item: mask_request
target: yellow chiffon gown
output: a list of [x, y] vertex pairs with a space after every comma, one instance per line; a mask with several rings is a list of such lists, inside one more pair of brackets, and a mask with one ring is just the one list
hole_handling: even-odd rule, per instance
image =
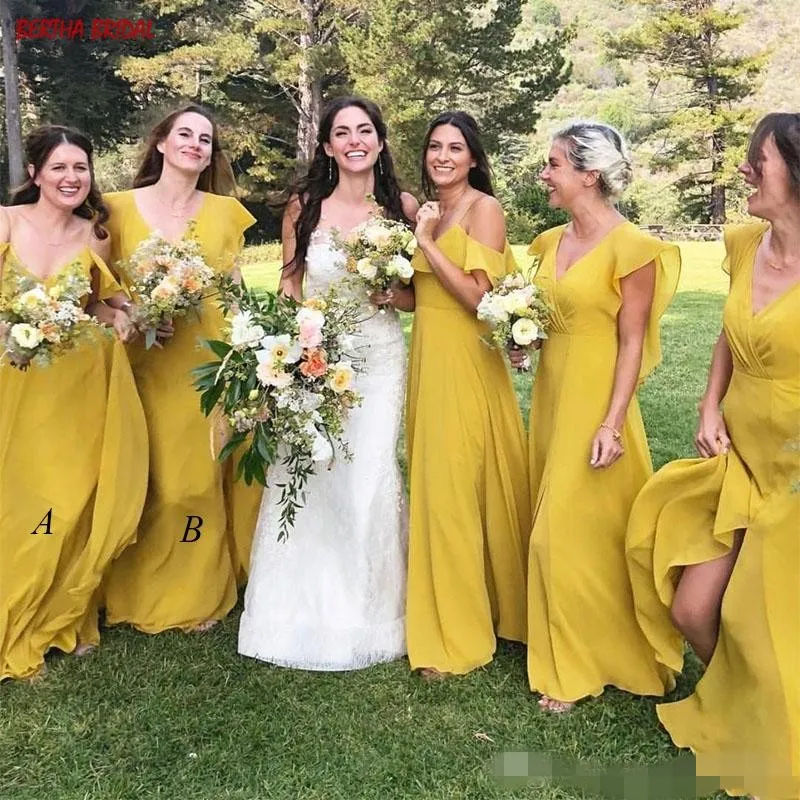
[[664, 467], [645, 487], [634, 506], [628, 532], [627, 551], [638, 619], [661, 663], [677, 671], [683, 667], [684, 643], [668, 613], [683, 566], [709, 561], [730, 551], [737, 528], [747, 531], [723, 600], [719, 640], [709, 666], [692, 695], [681, 702], [659, 705], [658, 715], [677, 745], [695, 750], [698, 775], [721, 777], [721, 787], [732, 793], [751, 793], [765, 800], [800, 799], [800, 494], [791, 490], [800, 473], [800, 285], [796, 285], [757, 313], [751, 312], [754, 256], [768, 225], [755, 223], [726, 230], [727, 268], [732, 280], [724, 312], [724, 330], [733, 358], [733, 374], [723, 402], [725, 422], [733, 445], [728, 454], [713, 458], [679, 460]]
[[[123, 344], [98, 335], [95, 340], [87, 341], [43, 367], [32, 365], [25, 373], [5, 363], [0, 366], [0, 666], [0, 679], [32, 677], [42, 666], [49, 648], [70, 652], [79, 644], [99, 643], [96, 593], [111, 562], [134, 540], [145, 497], [147, 478], [147, 436], [144, 416]], [[74, 260], [97, 284], [101, 300], [121, 290], [103, 261], [87, 248]], [[2, 293], [9, 297], [17, 291], [17, 278], [32, 277], [7, 244], [0, 244], [0, 258], [5, 257]], [[44, 283], [49, 289], [68, 265]]]
[[[410, 665], [462, 675], [493, 660], [496, 638], [525, 641], [525, 567], [530, 519], [524, 429], [509, 373], [501, 354], [490, 350], [480, 339], [487, 329], [441, 285], [420, 249], [413, 258], [416, 307], [409, 365], [406, 438], [409, 463], [410, 517], [407, 616], [407, 642]], [[447, 230], [436, 242], [451, 262], [467, 271], [484, 270], [493, 282], [516, 267], [509, 247], [501, 254], [472, 239], [459, 224]]]
[[[249, 561], [249, 552], [261, 497], [261, 487], [233, 481], [233, 463], [219, 464], [211, 454], [209, 421], [200, 410], [199, 395], [193, 387], [192, 368], [215, 358], [211, 352], [198, 344], [200, 339], [220, 338], [224, 319], [213, 298], [204, 299], [199, 319], [190, 314], [175, 320], [175, 335], [160, 348], [145, 349], [141, 337], [128, 348], [132, 366], [145, 411], [150, 439], [150, 482], [137, 542], [114, 566], [104, 591], [108, 623], [128, 623], [145, 632], [156, 633], [171, 628], [189, 629], [209, 620], [222, 619], [233, 607], [237, 598], [237, 583], [243, 580]], [[236, 199], [208, 193], [194, 221], [194, 236], [200, 243], [208, 265], [218, 272], [229, 271], [243, 245], [245, 231], [255, 220]], [[153, 233], [138, 211], [132, 190], [104, 196], [112, 215], [108, 226], [112, 235], [114, 264], [131, 256], [141, 241]]]
[[551, 331], [543, 345], [534, 384], [530, 424], [530, 462], [533, 517], [528, 570], [528, 676], [531, 689], [565, 703], [600, 694], [608, 684], [639, 695], [661, 695], [671, 683], [671, 672], [658, 663], [636, 620], [625, 560], [625, 533], [630, 509], [637, 494], [653, 471], [641, 413], [636, 396], [632, 398], [622, 430], [625, 454], [608, 469], [596, 470], [589, 466], [591, 443], [606, 414], [613, 387], [617, 348], [617, 316], [621, 303], [620, 280], [651, 262], [656, 264], [656, 291], [645, 338], [640, 380], [644, 379], [660, 360], [659, 320], [676, 291], [680, 268], [679, 249], [642, 233], [628, 221], [617, 226], [592, 250], [576, 262], [560, 279], [556, 279], [556, 254], [565, 226], [550, 229], [535, 239], [528, 252], [541, 258], [536, 278], [553, 308]]

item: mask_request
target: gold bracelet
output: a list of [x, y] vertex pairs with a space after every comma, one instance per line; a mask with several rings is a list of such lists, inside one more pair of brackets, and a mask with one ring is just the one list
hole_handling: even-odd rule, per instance
[[613, 438], [618, 444], [622, 445], [622, 435], [617, 429], [604, 422], [599, 425], [600, 429], [605, 429], [611, 432]]

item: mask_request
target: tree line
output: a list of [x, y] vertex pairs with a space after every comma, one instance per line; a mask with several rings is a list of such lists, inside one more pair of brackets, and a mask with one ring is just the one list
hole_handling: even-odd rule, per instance
[[[523, 236], [555, 220], [536, 184], [536, 161], [529, 142], [543, 108], [571, 79], [568, 47], [576, 31], [561, 23], [554, 0], [462, 0], [458, 3], [423, 0], [4, 0], [0, 8], [4, 81], [3, 186], [19, 182], [22, 166], [21, 133], [44, 121], [76, 125], [90, 135], [99, 150], [119, 159], [164, 110], [184, 101], [201, 102], [217, 114], [244, 197], [251, 207], [264, 207], [312, 154], [322, 105], [328, 96], [352, 92], [368, 95], [383, 107], [400, 175], [411, 189], [418, 188], [418, 148], [428, 119], [443, 109], [461, 107], [477, 117], [494, 158], [500, 191]], [[724, 34], [742, 24], [742, 14], [717, 8], [713, 0], [635, 0], [644, 13], [636, 24], [605, 42], [607, 56], [647, 68], [653, 91], [653, 107], [639, 139], [655, 149], [655, 167], [674, 172], [685, 219], [700, 222], [723, 222], [726, 216], [733, 162], [739, 157], [754, 114], [745, 107], [766, 57], [743, 57], [726, 50]], [[17, 19], [151, 19], [153, 39], [14, 38]], [[522, 36], [522, 17], [533, 8], [546, 21], [533, 36]], [[274, 222], [265, 210], [263, 235], [274, 234]]]

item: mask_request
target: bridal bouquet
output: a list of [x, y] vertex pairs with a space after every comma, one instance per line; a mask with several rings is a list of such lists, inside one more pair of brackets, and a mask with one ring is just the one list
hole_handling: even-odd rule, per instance
[[194, 369], [195, 386], [201, 393], [201, 407], [206, 415], [221, 414], [230, 437], [217, 456], [223, 461], [241, 446], [245, 447], [236, 472], [250, 485], [254, 480], [266, 486], [268, 468], [280, 459], [288, 472], [288, 481], [281, 487], [279, 540], [285, 539], [304, 500], [303, 491], [308, 478], [319, 464], [333, 460], [335, 444], [348, 461], [352, 456], [342, 434], [349, 410], [361, 402], [361, 396], [352, 389], [356, 369], [349, 351], [360, 320], [359, 303], [330, 289], [325, 296], [308, 298], [302, 305], [287, 297], [253, 292], [224, 276], [219, 279], [222, 311], [233, 313], [225, 341], [211, 340], [205, 343], [219, 359]]
[[538, 287], [519, 270], [506, 276], [492, 291], [485, 293], [477, 308], [478, 319], [487, 322], [491, 330], [486, 342], [491, 348], [505, 351], [510, 347], [527, 348], [538, 339], [545, 339], [551, 312]]
[[177, 243], [168, 242], [157, 230], [142, 242], [121, 267], [133, 282], [131, 289], [136, 295], [137, 304], [134, 319], [136, 326], [144, 335], [146, 348], [150, 349], [157, 342], [157, 329], [160, 324], [193, 310], [198, 313], [205, 289], [213, 284], [215, 272], [206, 264], [198, 242], [193, 238], [191, 227], [186, 236]]
[[72, 349], [98, 329], [99, 322], [84, 312], [80, 300], [91, 292], [90, 282], [80, 263], [77, 262], [65, 268], [50, 286], [29, 276], [18, 276], [15, 292], [9, 297], [0, 297], [0, 344], [3, 350], [1, 358], [7, 356], [10, 364], [23, 370], [27, 369], [31, 362], [44, 366], [63, 353]]
[[334, 231], [333, 239], [346, 256], [346, 269], [371, 293], [375, 291], [386, 292], [396, 280], [407, 284], [413, 276], [414, 271], [409, 260], [416, 246], [416, 241], [411, 231], [402, 222], [388, 219], [380, 215], [376, 215], [352, 229], [344, 238]]

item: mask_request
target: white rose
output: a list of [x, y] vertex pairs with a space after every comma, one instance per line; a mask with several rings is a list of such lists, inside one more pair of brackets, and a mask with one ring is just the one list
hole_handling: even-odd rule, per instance
[[370, 244], [379, 249], [388, 245], [391, 239], [391, 232], [387, 230], [378, 224], [374, 224], [367, 227], [364, 232], [364, 236]]
[[533, 341], [539, 338], [539, 330], [535, 323], [531, 320], [526, 318], [520, 318], [511, 326], [511, 335], [513, 340], [516, 345], [523, 347], [530, 345]]
[[362, 258], [357, 262], [356, 267], [357, 273], [366, 280], [373, 280], [377, 275], [377, 267], [375, 263], [368, 258]]
[[394, 272], [402, 281], [408, 281], [413, 277], [414, 271], [410, 261], [402, 256], [397, 255], [392, 258], [391, 262]]
[[10, 334], [19, 346], [26, 349], [33, 349], [41, 343], [44, 337], [40, 330], [26, 323], [17, 323], [11, 327]]

